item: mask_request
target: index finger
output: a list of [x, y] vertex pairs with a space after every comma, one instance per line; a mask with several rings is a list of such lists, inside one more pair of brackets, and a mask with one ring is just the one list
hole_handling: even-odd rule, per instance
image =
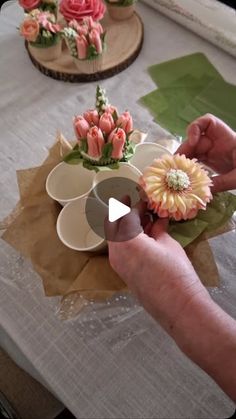
[[[215, 116], [206, 114], [192, 122], [187, 128], [187, 137], [186, 141], [182, 143], [178, 149], [177, 148], [176, 154], [184, 154], [189, 158], [197, 157], [197, 147], [202, 136], [209, 128], [215, 122], [214, 120]], [[205, 148], [207, 146], [208, 148], [208, 144], [205, 144]]]

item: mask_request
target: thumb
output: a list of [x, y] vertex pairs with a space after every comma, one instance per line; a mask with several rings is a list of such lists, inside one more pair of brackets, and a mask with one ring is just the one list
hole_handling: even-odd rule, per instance
[[150, 236], [156, 240], [158, 240], [162, 236], [167, 233], [167, 231], [169, 223], [169, 219], [167, 218], [159, 218], [158, 220], [153, 223], [151, 231]]
[[236, 169], [235, 169], [228, 173], [212, 177], [213, 185], [211, 189], [212, 193], [223, 192], [229, 190], [231, 190], [236, 189]]

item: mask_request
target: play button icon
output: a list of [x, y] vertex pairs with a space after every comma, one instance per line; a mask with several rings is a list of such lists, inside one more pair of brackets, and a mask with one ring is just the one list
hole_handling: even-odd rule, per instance
[[131, 212], [131, 208], [114, 198], [109, 198], [109, 199], [108, 218], [110, 222], [114, 222], [119, 219]]
[[[112, 178], [109, 172], [100, 172], [97, 183], [95, 183], [93, 188], [86, 199], [85, 214], [89, 225], [95, 234], [104, 239], [112, 241], [125, 241], [135, 237], [140, 233], [140, 228], [132, 224], [131, 231], [127, 231], [122, 237], [112, 236], [108, 238], [104, 228], [105, 220], [108, 220], [114, 228], [115, 221], [120, 222], [120, 220], [131, 212], [131, 207], [134, 207], [140, 200], [140, 187], [138, 182], [139, 176], [134, 177], [134, 180], [119, 175], [118, 171], [114, 171]], [[123, 198], [129, 196], [131, 201], [130, 207], [123, 202]], [[145, 195], [144, 191], [142, 189], [141, 197]]]

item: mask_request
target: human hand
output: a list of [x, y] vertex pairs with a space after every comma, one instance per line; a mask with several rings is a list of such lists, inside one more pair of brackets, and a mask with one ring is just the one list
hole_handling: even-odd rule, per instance
[[184, 154], [189, 158], [196, 158], [201, 162], [207, 165], [220, 175], [212, 177], [213, 182], [212, 191], [214, 193], [228, 190], [236, 188], [236, 133], [222, 121], [216, 117], [210, 114], [206, 114], [190, 124], [187, 130], [187, 139], [178, 149], [175, 153]]
[[[126, 283], [138, 298], [146, 310], [170, 332], [174, 324], [189, 302], [193, 299], [208, 295], [181, 246], [173, 239], [168, 235], [167, 230], [168, 221], [165, 219], [159, 219], [152, 224], [145, 216], [146, 208], [146, 203], [140, 202], [129, 214], [113, 223], [106, 220], [105, 225], [105, 230], [109, 248], [109, 259], [112, 267]], [[133, 232], [139, 232], [135, 238]], [[126, 237], [134, 237], [125, 241]], [[129, 204], [127, 200], [123, 203]]]

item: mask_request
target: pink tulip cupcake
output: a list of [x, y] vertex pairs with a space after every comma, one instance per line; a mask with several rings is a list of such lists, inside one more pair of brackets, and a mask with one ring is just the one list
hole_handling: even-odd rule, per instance
[[90, 74], [96, 73], [101, 70], [102, 66], [102, 61], [103, 55], [105, 48], [105, 33], [102, 26], [99, 22], [94, 21], [92, 17], [85, 18], [79, 23], [75, 20], [70, 21], [68, 26], [63, 31], [66, 42], [70, 52], [78, 69], [81, 73]]
[[75, 116], [73, 120], [74, 131], [77, 139], [77, 143], [72, 152], [66, 156], [65, 161], [69, 163], [71, 162], [75, 163], [77, 158], [78, 163], [83, 163], [84, 167], [91, 169], [98, 170], [99, 166], [107, 166], [117, 169], [119, 162], [127, 162], [132, 156], [134, 152], [134, 146], [131, 141], [131, 136], [133, 129], [133, 121], [129, 112], [127, 111], [120, 115], [115, 107], [108, 104], [108, 101], [105, 95], [105, 91], [98, 86], [96, 96], [96, 109], [88, 110], [82, 115]]
[[109, 14], [113, 20], [119, 20], [117, 21], [125, 20], [131, 18], [134, 13], [134, 8], [135, 0], [104, 0], [106, 1], [107, 9]]

